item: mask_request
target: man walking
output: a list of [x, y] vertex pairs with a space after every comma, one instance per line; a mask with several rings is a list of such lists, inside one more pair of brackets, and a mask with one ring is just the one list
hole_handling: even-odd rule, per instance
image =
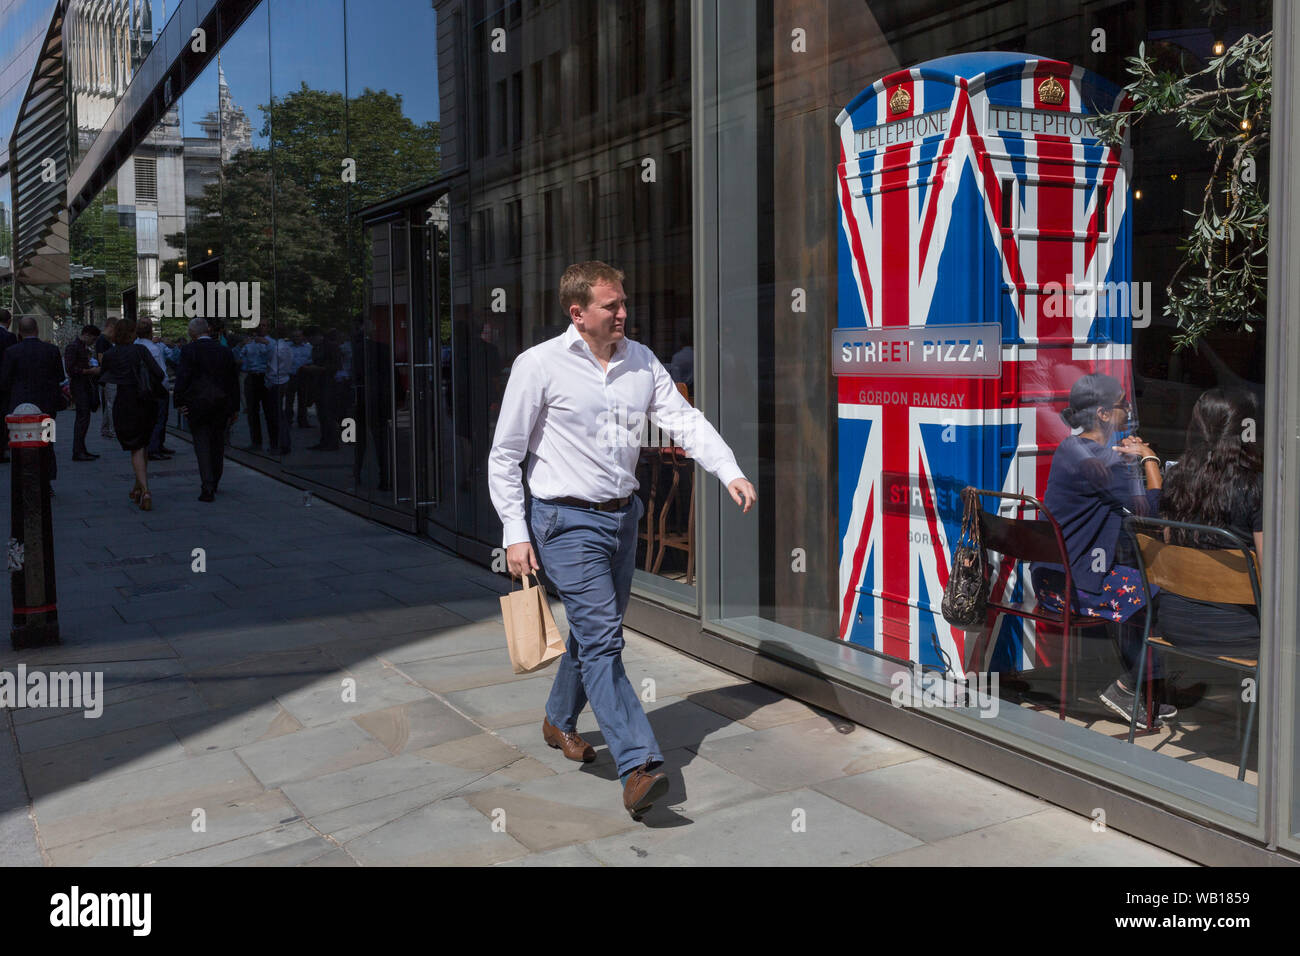
[[[589, 700], [623, 783], [623, 805], [636, 820], [669, 788], [666, 774], [655, 771], [664, 759], [641, 704], [624, 671], [622, 619], [628, 602], [635, 561], [638, 522], [643, 513], [634, 473], [641, 442], [641, 423], [649, 413], [698, 462], [726, 485], [733, 499], [748, 513], [757, 497], [720, 435], [679, 393], [667, 371], [648, 348], [624, 337], [627, 315], [622, 272], [600, 261], [570, 265], [560, 280], [559, 299], [571, 324], [564, 333], [523, 352], [514, 362], [503, 398], [489, 461], [489, 488], [503, 526], [508, 568], [517, 577], [539, 568], [538, 553], [564, 604], [570, 629], [567, 652], [560, 660], [541, 728], [545, 741], [575, 761], [595, 760], [595, 751], [574, 731], [577, 718]], [[526, 518], [520, 467], [526, 455], [532, 513]]]
[[100, 456], [88, 452], [85, 441], [90, 424], [92, 412], [98, 407], [97, 379], [101, 369], [96, 365], [92, 365], [90, 349], [100, 333], [98, 328], [92, 325], [85, 325], [77, 338], [70, 342], [64, 352], [64, 366], [70, 380], [70, 389], [75, 406], [75, 417], [72, 461], [93, 461]]
[[236, 358], [244, 375], [244, 403], [251, 443], [244, 450], [260, 453], [263, 445], [261, 417], [265, 415], [270, 449], [273, 453], [279, 449], [279, 410], [276, 406], [268, 377], [268, 371], [276, 349], [276, 342], [268, 336], [268, 324], [264, 320], [256, 329], [254, 334], [235, 349]]
[[232, 351], [209, 336], [206, 319], [196, 318], [190, 321], [188, 328], [192, 341], [182, 347], [175, 388], [177, 406], [188, 418], [198, 461], [201, 483], [200, 501], [213, 502], [223, 471], [226, 429], [238, 418], [239, 404], [238, 371]]
[[[116, 439], [112, 416], [112, 406], [115, 399], [116, 385], [104, 383], [101, 405], [103, 416], [101, 431], [101, 437], [108, 439]], [[109, 317], [106, 322], [102, 332], [94, 344], [93, 349], [95, 359], [102, 367], [104, 354], [113, 347], [113, 337], [117, 322], [117, 318]]]
[[[40, 340], [37, 320], [31, 316], [23, 316], [18, 323], [18, 342], [4, 351], [0, 369], [0, 393], [5, 395], [5, 415], [12, 414], [16, 407], [25, 403], [31, 403], [53, 418], [62, 406], [61, 384], [64, 378], [63, 365], [58, 347]], [[57, 475], [57, 461], [52, 443], [44, 448], [50, 459], [50, 474], [52, 481]]]

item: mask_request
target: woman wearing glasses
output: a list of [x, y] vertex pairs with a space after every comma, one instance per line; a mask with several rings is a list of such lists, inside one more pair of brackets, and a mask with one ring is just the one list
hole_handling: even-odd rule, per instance
[[[1134, 673], [1141, 645], [1141, 616], [1144, 604], [1140, 577], [1121, 528], [1127, 514], [1155, 515], [1159, 509], [1162, 479], [1158, 460], [1151, 448], [1135, 435], [1120, 438], [1132, 415], [1122, 384], [1111, 376], [1093, 373], [1076, 380], [1061, 418], [1073, 431], [1055, 450], [1043, 503], [1059, 523], [1069, 558], [1074, 591], [1073, 610], [1078, 615], [1101, 617], [1119, 626], [1121, 651], [1128, 670], [1100, 693], [1100, 702], [1129, 722], [1134, 707], [1138, 709], [1137, 726], [1147, 730], [1149, 722], [1143, 702], [1136, 699]], [[1064, 587], [1063, 567], [1051, 564], [1034, 564], [1030, 572], [1037, 600], [1047, 611], [1061, 611]], [[1172, 717], [1177, 711], [1169, 704], [1160, 704], [1158, 717]], [[1153, 678], [1161, 678], [1158, 663]]]

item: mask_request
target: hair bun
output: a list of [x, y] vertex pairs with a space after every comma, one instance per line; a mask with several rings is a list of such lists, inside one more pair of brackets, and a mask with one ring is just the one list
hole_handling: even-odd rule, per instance
[[1060, 412], [1060, 417], [1065, 424], [1071, 428], [1076, 427], [1076, 414], [1073, 408], [1068, 407]]

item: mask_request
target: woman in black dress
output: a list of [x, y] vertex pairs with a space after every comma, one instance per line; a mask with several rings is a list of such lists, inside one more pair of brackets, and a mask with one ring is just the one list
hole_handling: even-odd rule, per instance
[[138, 383], [139, 367], [143, 363], [153, 381], [161, 382], [165, 376], [152, 355], [143, 345], [136, 344], [136, 322], [124, 319], [118, 322], [114, 330], [114, 347], [103, 355], [101, 381], [117, 386], [113, 412], [113, 425], [121, 447], [130, 452], [136, 480], [129, 497], [144, 511], [151, 511], [152, 500], [147, 481], [147, 448], [157, 418], [158, 401], [147, 394], [141, 394]]

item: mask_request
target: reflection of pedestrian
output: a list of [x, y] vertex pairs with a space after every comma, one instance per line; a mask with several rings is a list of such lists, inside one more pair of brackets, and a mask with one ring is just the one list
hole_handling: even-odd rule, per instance
[[[276, 339], [267, 337], [272, 346], [267, 358], [267, 369], [265, 377], [271, 408], [268, 418], [268, 427], [271, 437], [271, 449], [273, 453], [286, 454], [290, 451], [289, 439], [292, 420], [285, 405], [292, 400], [288, 389], [289, 369], [292, 364], [289, 341], [285, 338]], [[274, 415], [275, 428], [269, 427]]]
[[311, 363], [312, 344], [307, 341], [302, 329], [294, 328], [290, 334], [289, 352], [290, 360], [288, 371], [289, 376], [288, 393], [290, 416], [292, 422], [293, 401], [297, 402], [296, 420], [298, 428], [309, 428], [306, 409], [310, 401], [308, 383], [309, 375], [302, 374], [302, 370]]
[[189, 324], [189, 333], [193, 341], [182, 348], [175, 392], [177, 404], [189, 419], [201, 480], [200, 501], [211, 502], [218, 490], [223, 471], [226, 429], [238, 418], [239, 404], [238, 371], [232, 351], [209, 336], [206, 320], [196, 317]]
[[[101, 376], [100, 380], [104, 390], [102, 398], [102, 419], [101, 436], [108, 439], [114, 439], [112, 416], [112, 406], [115, 398], [116, 386]], [[102, 367], [104, 361], [104, 355], [114, 347], [114, 335], [118, 319], [109, 316], [102, 331], [93, 347], [94, 356]]]
[[101, 369], [92, 363], [90, 348], [99, 334], [99, 329], [92, 325], [86, 325], [76, 339], [69, 343], [64, 353], [64, 367], [70, 380], [70, 389], [75, 405], [75, 416], [72, 461], [89, 461], [100, 457], [87, 451], [85, 440], [93, 411], [97, 408], [98, 393], [97, 384]]
[[[642, 508], [634, 472], [640, 449], [631, 441], [612, 448], [600, 438], [603, 418], [612, 406], [682, 424], [671, 431], [690, 456], [727, 484], [732, 497], [748, 511], [757, 496], [718, 433], [689, 406], [650, 349], [628, 340], [623, 331], [627, 316], [622, 273], [601, 262], [569, 266], [560, 281], [560, 299], [572, 323], [564, 334], [526, 350], [513, 362], [490, 455], [489, 489], [502, 524], [508, 569], [517, 576], [539, 568], [539, 554], [565, 605], [570, 629], [567, 652], [560, 660], [541, 728], [544, 740], [573, 760], [592, 761], [595, 751], [574, 731], [578, 716], [589, 701], [624, 785], [623, 804], [635, 820], [668, 790], [667, 776], [656, 769], [664, 760], [647, 717], [622, 665], [623, 617], [630, 595]], [[527, 518], [521, 468], [525, 457], [533, 507]]]
[[266, 322], [262, 322], [257, 328], [255, 334], [246, 340], [233, 351], [244, 377], [244, 406], [249, 429], [250, 443], [246, 450], [261, 452], [263, 443], [261, 418], [265, 415], [271, 450], [277, 450], [279, 443], [279, 412], [273, 401], [272, 394], [267, 381], [267, 371], [275, 345], [274, 340], [270, 339]]
[[122, 449], [130, 452], [136, 481], [129, 496], [145, 511], [151, 510], [152, 501], [147, 478], [148, 446], [157, 419], [158, 403], [150, 394], [141, 394], [138, 385], [141, 364], [160, 385], [166, 376], [147, 348], [136, 342], [136, 322], [124, 319], [116, 323], [114, 329], [114, 346], [104, 354], [102, 379], [115, 386], [113, 418], [115, 435]]
[[316, 401], [320, 438], [317, 444], [308, 446], [309, 450], [330, 451], [339, 449], [338, 435], [339, 425], [338, 375], [342, 370], [343, 358], [339, 343], [339, 332], [335, 329], [322, 334], [317, 330], [312, 370], [315, 383]]

